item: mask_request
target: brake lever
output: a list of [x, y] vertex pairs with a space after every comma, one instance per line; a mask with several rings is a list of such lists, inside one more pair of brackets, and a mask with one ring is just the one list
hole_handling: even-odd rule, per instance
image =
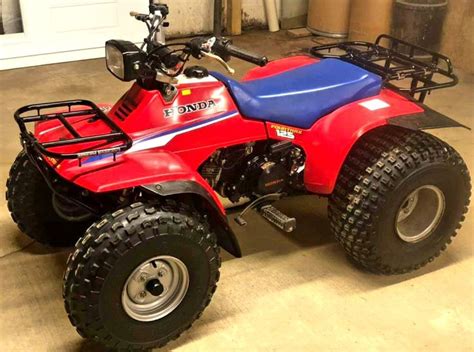
[[201, 55], [217, 60], [231, 75], [233, 75], [235, 74], [235, 70], [231, 67], [219, 56], [205, 51], [201, 51]]

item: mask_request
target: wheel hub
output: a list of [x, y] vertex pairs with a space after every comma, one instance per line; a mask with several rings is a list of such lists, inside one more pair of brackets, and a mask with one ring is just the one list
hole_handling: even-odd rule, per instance
[[189, 284], [189, 275], [185, 264], [177, 258], [170, 256], [159, 256], [150, 259], [139, 265], [132, 273], [127, 280], [123, 288], [122, 295], [122, 305], [126, 313], [132, 318], [139, 321], [154, 321], [160, 319], [169, 314], [180, 305], [186, 294]]
[[416, 189], [405, 198], [397, 213], [395, 226], [398, 236], [404, 241], [410, 243], [415, 243], [423, 240], [432, 235], [443, 217], [446, 205], [444, 193], [437, 187], [433, 185], [425, 185]]
[[148, 292], [154, 296], [159, 296], [164, 292], [164, 288], [160, 281], [157, 279], [153, 279], [149, 281], [148, 281], [145, 287]]

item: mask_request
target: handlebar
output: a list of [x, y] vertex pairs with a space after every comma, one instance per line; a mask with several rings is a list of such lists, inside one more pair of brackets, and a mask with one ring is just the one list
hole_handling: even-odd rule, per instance
[[223, 38], [219, 38], [214, 45], [213, 49], [217, 54], [225, 59], [225, 57], [232, 56], [259, 66], [265, 66], [268, 62], [268, 58], [265, 56], [261, 56], [244, 49], [234, 46], [230, 40]]
[[226, 50], [229, 55], [240, 59], [254, 64], [260, 66], [265, 66], [268, 62], [268, 58], [265, 56], [260, 56], [244, 49], [235, 46], [231, 44], [227, 44], [225, 47]]
[[[226, 62], [233, 57], [261, 66], [265, 66], [268, 62], [267, 57], [258, 55], [249, 51], [237, 47], [233, 45], [231, 40], [220, 37], [196, 37], [185, 43], [177, 43], [165, 44], [161, 38], [157, 38], [163, 27], [167, 27], [169, 23], [164, 21], [169, 12], [167, 5], [159, 3], [159, 0], [149, 0], [149, 14], [145, 14], [134, 11], [130, 11], [130, 16], [145, 23], [148, 29], [149, 33], [139, 50], [144, 55], [144, 59], [140, 66], [141, 70], [140, 74], [144, 77], [155, 76], [157, 72], [172, 79], [182, 73], [185, 65], [191, 56], [200, 59], [205, 56], [216, 60], [226, 68], [228, 72], [232, 74], [235, 72]], [[177, 49], [172, 49], [173, 46], [182, 46]]]
[[[207, 37], [196, 37], [187, 42], [165, 44], [157, 43], [159, 44], [148, 45], [148, 49], [145, 53], [140, 49], [145, 55], [142, 68], [142, 75], [152, 76], [154, 71], [159, 71], [166, 76], [173, 78], [182, 73], [184, 67], [190, 56], [200, 59], [204, 56], [215, 60], [222, 64], [230, 74], [234, 74], [235, 70], [226, 63], [232, 56], [251, 63], [261, 66], [265, 66], [268, 62], [267, 57], [258, 55], [241, 48], [234, 46], [230, 40], [225, 38]], [[151, 15], [147, 15], [134, 12], [130, 12], [130, 15], [138, 19], [144, 19], [149, 20]], [[171, 48], [178, 46], [178, 49]]]
[[141, 21], [147, 21], [145, 20], [149, 19], [150, 14], [142, 14], [135, 11], [132, 11], [129, 13], [131, 17], [133, 17], [138, 20]]

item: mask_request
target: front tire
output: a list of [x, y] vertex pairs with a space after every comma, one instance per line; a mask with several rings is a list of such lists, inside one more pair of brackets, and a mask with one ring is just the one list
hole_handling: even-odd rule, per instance
[[145, 349], [162, 346], [176, 338], [198, 318], [209, 303], [216, 288], [219, 277], [220, 257], [215, 235], [210, 230], [206, 220], [193, 209], [183, 204], [169, 200], [161, 205], [136, 203], [105, 216], [90, 227], [69, 258], [64, 279], [64, 296], [66, 309], [71, 322], [82, 336], [97, 341], [109, 348], [126, 349]]
[[6, 184], [7, 188], [6, 195], [7, 205], [13, 219], [21, 231], [31, 238], [43, 244], [55, 247], [65, 247], [72, 246], [92, 222], [92, 220], [70, 221], [66, 220], [59, 215], [54, 208], [53, 201], [53, 194], [46, 183], [43, 177], [30, 160], [25, 152], [21, 151], [14, 162], [10, 170], [9, 177]]
[[410, 272], [419, 268], [434, 260], [447, 246], [460, 227], [468, 208], [471, 187], [469, 173], [463, 160], [455, 150], [439, 139], [423, 132], [413, 131], [390, 126], [377, 129], [364, 136], [355, 144], [343, 166], [334, 191], [330, 198], [328, 209], [332, 232], [353, 261], [372, 272], [386, 274], [397, 274]]

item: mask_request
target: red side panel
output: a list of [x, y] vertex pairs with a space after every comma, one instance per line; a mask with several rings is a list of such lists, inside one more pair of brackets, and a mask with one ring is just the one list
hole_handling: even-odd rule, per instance
[[322, 194], [330, 194], [333, 190], [341, 167], [354, 143], [364, 134], [370, 130], [387, 124], [387, 118], [408, 114], [423, 112], [422, 108], [409, 100], [389, 90], [385, 89], [377, 96], [349, 104], [318, 120], [311, 129], [305, 130], [268, 122], [267, 127], [270, 138], [285, 140], [291, 139], [303, 148], [306, 154], [305, 179], [306, 188], [312, 192]]
[[[113, 107], [109, 115], [113, 117], [118, 125], [134, 139], [138, 139], [151, 134], [163, 132], [178, 126], [183, 126], [205, 120], [226, 112], [236, 110], [236, 107], [225, 86], [215, 79], [197, 81], [200, 83], [187, 83], [179, 85], [177, 94], [169, 101], [164, 100], [160, 92], [155, 90], [148, 91], [141, 88], [138, 84], [134, 84], [128, 92]], [[193, 111], [183, 111], [179, 108], [190, 104], [196, 104]], [[208, 104], [212, 100], [212, 105]]]
[[294, 56], [269, 62], [266, 66], [262, 67], [257, 67], [249, 70], [242, 80], [251, 80], [268, 77], [290, 70], [303, 66], [314, 63], [319, 62], [319, 59], [309, 56]]
[[83, 173], [73, 179], [74, 183], [86, 189], [96, 192], [106, 192], [149, 184], [153, 184], [168, 181], [179, 181], [184, 180], [198, 182], [213, 198], [215, 203], [220, 209], [222, 213], [225, 213], [224, 207], [215, 193], [206, 181], [195, 171], [188, 167], [187, 163], [183, 159], [176, 155], [163, 150], [159, 151], [148, 150], [122, 156], [120, 161], [105, 164], [106, 165], [87, 173]]
[[[218, 148], [259, 140], [266, 139], [267, 135], [264, 122], [247, 120], [242, 118], [227, 90], [221, 82], [211, 78], [207, 81], [199, 80], [189, 80], [178, 86], [178, 92], [172, 100], [166, 102], [158, 91], [145, 91], [135, 84], [107, 114], [133, 139], [133, 147], [122, 153], [117, 154], [115, 159], [109, 154], [85, 158], [79, 164], [78, 160], [64, 160], [55, 166], [57, 172], [63, 177], [93, 192], [106, 192], [165, 181], [190, 180], [198, 182], [214, 196], [213, 191], [197, 172], [200, 165]], [[52, 126], [41, 126], [37, 128], [36, 134], [42, 133], [42, 141], [55, 140], [67, 131], [62, 128], [51, 130]], [[79, 132], [87, 128], [87, 120], [83, 119], [74, 124]], [[88, 125], [87, 133], [98, 133], [102, 127], [92, 124]]]
[[164, 151], [142, 151], [137, 153], [126, 154], [122, 156], [115, 162], [108, 162], [100, 168], [94, 168], [92, 172], [80, 173], [81, 169], [75, 169], [79, 172], [78, 176], [73, 177], [75, 183], [89, 190], [96, 192], [106, 192], [135, 186], [138, 184], [150, 184], [165, 180], [171, 175], [176, 178], [186, 179], [193, 176], [193, 171], [185, 164], [181, 158], [171, 153]]
[[224, 207], [212, 188], [209, 185], [198, 173], [187, 166], [185, 161], [176, 155], [163, 151], [144, 151], [124, 156], [120, 162], [110, 163], [105, 167], [94, 171], [93, 173], [83, 174], [73, 181], [78, 185], [94, 192], [107, 192], [127, 188], [169, 181], [194, 181], [201, 185], [212, 197], [215, 203], [223, 214], [225, 214]]

